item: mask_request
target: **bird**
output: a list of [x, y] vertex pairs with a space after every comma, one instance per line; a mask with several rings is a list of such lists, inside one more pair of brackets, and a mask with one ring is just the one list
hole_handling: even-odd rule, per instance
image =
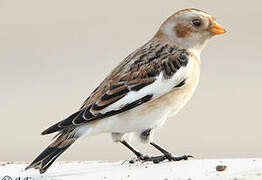
[[[153, 137], [154, 133], [162, 126], [169, 117], [176, 115], [189, 100], [193, 94], [198, 84], [200, 73], [200, 53], [206, 45], [209, 39], [216, 35], [224, 34], [227, 31], [217, 22], [215, 18], [206, 12], [193, 8], [188, 8], [177, 11], [163, 22], [153, 38], [122, 60], [118, 65], [101, 83], [90, 95], [76, 112], [43, 131], [42, 135], [57, 133], [49, 146], [26, 167], [26, 170], [31, 168], [38, 169], [41, 174], [47, 171], [53, 162], [79, 138], [104, 133], [110, 133], [114, 142], [117, 142], [122, 144], [134, 153], [136, 161], [130, 161], [131, 164], [137, 161], [157, 163], [165, 160], [174, 161], [186, 160], [192, 156], [188, 154], [180, 156], [174, 156], [169, 152], [154, 141]], [[128, 142], [131, 137], [141, 143], [151, 145], [155, 148], [160, 151], [161, 155], [155, 156], [151, 156], [145, 155], [137, 150]]]

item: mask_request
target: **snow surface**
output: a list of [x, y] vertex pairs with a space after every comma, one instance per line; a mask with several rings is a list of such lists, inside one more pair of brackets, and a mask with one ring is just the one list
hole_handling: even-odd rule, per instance
[[[37, 170], [23, 170], [29, 164], [25, 162], [0, 162], [0, 180], [37, 180], [41, 179], [52, 180], [66, 180], [70, 179], [85, 180], [103, 180], [111, 179], [115, 180], [130, 179], [150, 179], [173, 180], [262, 180], [262, 159], [253, 159], [223, 159], [221, 160], [217, 159], [195, 160], [197, 159], [177, 162], [168, 162], [166, 161], [159, 164], [147, 163], [142, 163], [138, 162], [134, 164], [130, 164], [124, 161], [100, 161], [66, 162], [60, 162], [54, 163], [46, 173], [40, 175]], [[223, 171], [217, 171], [216, 168], [219, 165], [225, 165], [227, 168]], [[11, 179], [4, 178], [4, 176], [10, 176]]]

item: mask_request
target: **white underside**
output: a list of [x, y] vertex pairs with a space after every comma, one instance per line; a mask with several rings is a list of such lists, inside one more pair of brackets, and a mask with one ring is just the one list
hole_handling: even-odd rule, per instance
[[[186, 67], [182, 67], [175, 73], [171, 79], [165, 79], [162, 74], [158, 78], [154, 83], [144, 88], [137, 92], [133, 92], [123, 98], [118, 102], [113, 104], [106, 109], [109, 111], [116, 108], [143, 97], [149, 94], [154, 94], [153, 99], [149, 102], [128, 111], [119, 114], [114, 116], [92, 122], [79, 128], [79, 135], [85, 134], [86, 135], [92, 135], [100, 133], [108, 132], [119, 133], [123, 134], [126, 133], [140, 133], [148, 129], [157, 129], [162, 126], [168, 117], [173, 116], [186, 104], [192, 95], [198, 83], [199, 75], [199, 65], [197, 60], [191, 57]], [[180, 83], [184, 79], [186, 79], [186, 84], [180, 88], [173, 89], [173, 87]]]

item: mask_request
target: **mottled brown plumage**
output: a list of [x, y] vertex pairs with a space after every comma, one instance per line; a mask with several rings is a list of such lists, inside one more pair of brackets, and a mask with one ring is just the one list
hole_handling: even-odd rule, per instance
[[[167, 79], [173, 76], [180, 67], [186, 66], [188, 59], [188, 52], [184, 49], [180, 49], [176, 46], [167, 44], [157, 40], [152, 40], [131, 54], [121, 63], [119, 65], [91, 94], [87, 100], [83, 104], [79, 112], [80, 116], [75, 116], [75, 118], [70, 118], [58, 123], [50, 128], [43, 132], [43, 134], [47, 134], [67, 128], [71, 128], [73, 126], [78, 126], [81, 124], [86, 123], [90, 121], [99, 119], [110, 116], [109, 114], [113, 115], [118, 114], [109, 112], [102, 114], [100, 112], [110, 105], [114, 103], [124, 97], [128, 92], [133, 91], [138, 91], [143, 88], [151, 84], [155, 81], [157, 77], [162, 71], [165, 78]], [[120, 110], [125, 108], [125, 106], [118, 110], [117, 108], [118, 112], [123, 112]]]

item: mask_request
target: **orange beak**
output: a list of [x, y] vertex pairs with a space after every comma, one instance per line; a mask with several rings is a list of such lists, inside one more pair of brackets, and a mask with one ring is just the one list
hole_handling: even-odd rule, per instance
[[216, 22], [211, 26], [212, 27], [208, 30], [215, 35], [217, 35], [224, 34], [226, 31], [223, 27]]

